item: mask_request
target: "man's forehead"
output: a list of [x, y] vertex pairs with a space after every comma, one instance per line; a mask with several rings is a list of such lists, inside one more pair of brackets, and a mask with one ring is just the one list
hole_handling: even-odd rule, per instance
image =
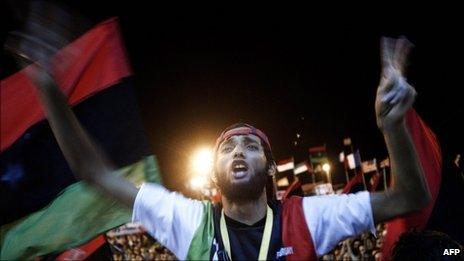
[[240, 141], [249, 142], [255, 142], [259, 144], [261, 144], [261, 140], [258, 136], [251, 134], [237, 134], [239, 135], [234, 135], [228, 138], [221, 143], [221, 145], [231, 143], [242, 142]]
[[[266, 135], [261, 130], [257, 129], [250, 125], [246, 124], [243, 126], [241, 126], [233, 128], [228, 129], [222, 133], [216, 141], [216, 146], [215, 144], [216, 149], [227, 140], [232, 137], [234, 136], [238, 136], [242, 135], [247, 137], [243, 137], [243, 140], [244, 139], [248, 138], [249, 140], [259, 142], [260, 145], [268, 147], [270, 150], [270, 144]], [[254, 135], [252, 136], [247, 136], [249, 135]]]

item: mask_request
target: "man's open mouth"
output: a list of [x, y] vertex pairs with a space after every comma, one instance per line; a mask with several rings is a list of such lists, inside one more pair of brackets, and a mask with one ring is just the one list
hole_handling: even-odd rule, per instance
[[247, 175], [248, 167], [245, 161], [241, 160], [234, 160], [232, 164], [232, 173], [234, 178], [236, 179], [240, 179], [246, 176]]

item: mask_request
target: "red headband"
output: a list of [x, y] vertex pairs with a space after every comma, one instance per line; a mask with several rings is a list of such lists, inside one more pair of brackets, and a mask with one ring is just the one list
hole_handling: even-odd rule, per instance
[[250, 125], [246, 124], [243, 126], [235, 128], [222, 132], [218, 139], [217, 139], [215, 148], [217, 150], [222, 142], [228, 139], [233, 136], [240, 135], [245, 135], [252, 134], [258, 137], [267, 145], [270, 150], [272, 148], [271, 147], [268, 139], [266, 135], [260, 130]]

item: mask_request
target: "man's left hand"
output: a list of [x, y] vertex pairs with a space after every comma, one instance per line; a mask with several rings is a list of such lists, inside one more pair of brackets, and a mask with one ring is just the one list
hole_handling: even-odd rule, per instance
[[405, 38], [393, 39], [383, 37], [381, 40], [381, 52], [382, 70], [380, 83], [377, 90], [375, 105], [377, 124], [379, 128], [382, 132], [394, 130], [403, 124], [406, 112], [412, 107], [416, 96], [416, 91], [407, 81], [404, 75], [405, 66], [408, 54], [413, 45]]

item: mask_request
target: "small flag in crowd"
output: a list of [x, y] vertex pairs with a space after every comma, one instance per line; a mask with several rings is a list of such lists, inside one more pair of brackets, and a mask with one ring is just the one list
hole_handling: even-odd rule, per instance
[[287, 159], [279, 161], [277, 164], [277, 171], [280, 172], [284, 172], [289, 170], [293, 170], [294, 168], [294, 161], [293, 157]]
[[283, 177], [283, 178], [277, 180], [277, 186], [280, 187], [285, 187], [289, 186], [289, 182], [287, 177]]
[[377, 171], [377, 163], [375, 158], [372, 160], [362, 162], [362, 169], [364, 173], [367, 173]]
[[361, 159], [360, 154], [358, 149], [356, 152], [348, 155], [347, 157], [348, 165], [350, 169], [355, 169], [359, 167], [361, 167], [362, 163], [361, 164]]
[[380, 162], [380, 168], [390, 167], [390, 162], [389, 158], [387, 158], [383, 160]]
[[346, 159], [345, 154], [344, 152], [340, 152], [339, 157], [339, 162], [343, 162], [341, 163], [345, 162], [345, 157]]
[[372, 175], [370, 179], [369, 178], [368, 186], [368, 190], [372, 192], [376, 191], [381, 179], [381, 176], [379, 172], [375, 171]]
[[301, 174], [302, 173], [307, 172], [311, 173], [311, 168], [308, 163], [307, 160], [296, 165], [294, 170], [294, 174], [297, 175]]
[[309, 152], [310, 162], [314, 171], [314, 172], [318, 172], [322, 171], [322, 165], [329, 162], [328, 159], [326, 151], [326, 147], [324, 144], [323, 146], [313, 147], [309, 148]]
[[326, 151], [326, 146], [325, 145], [321, 146], [313, 147], [309, 148], [309, 152], [310, 154], [325, 153]]
[[352, 144], [351, 140], [352, 139], [348, 137], [343, 139], [343, 144], [344, 146], [348, 146]]

